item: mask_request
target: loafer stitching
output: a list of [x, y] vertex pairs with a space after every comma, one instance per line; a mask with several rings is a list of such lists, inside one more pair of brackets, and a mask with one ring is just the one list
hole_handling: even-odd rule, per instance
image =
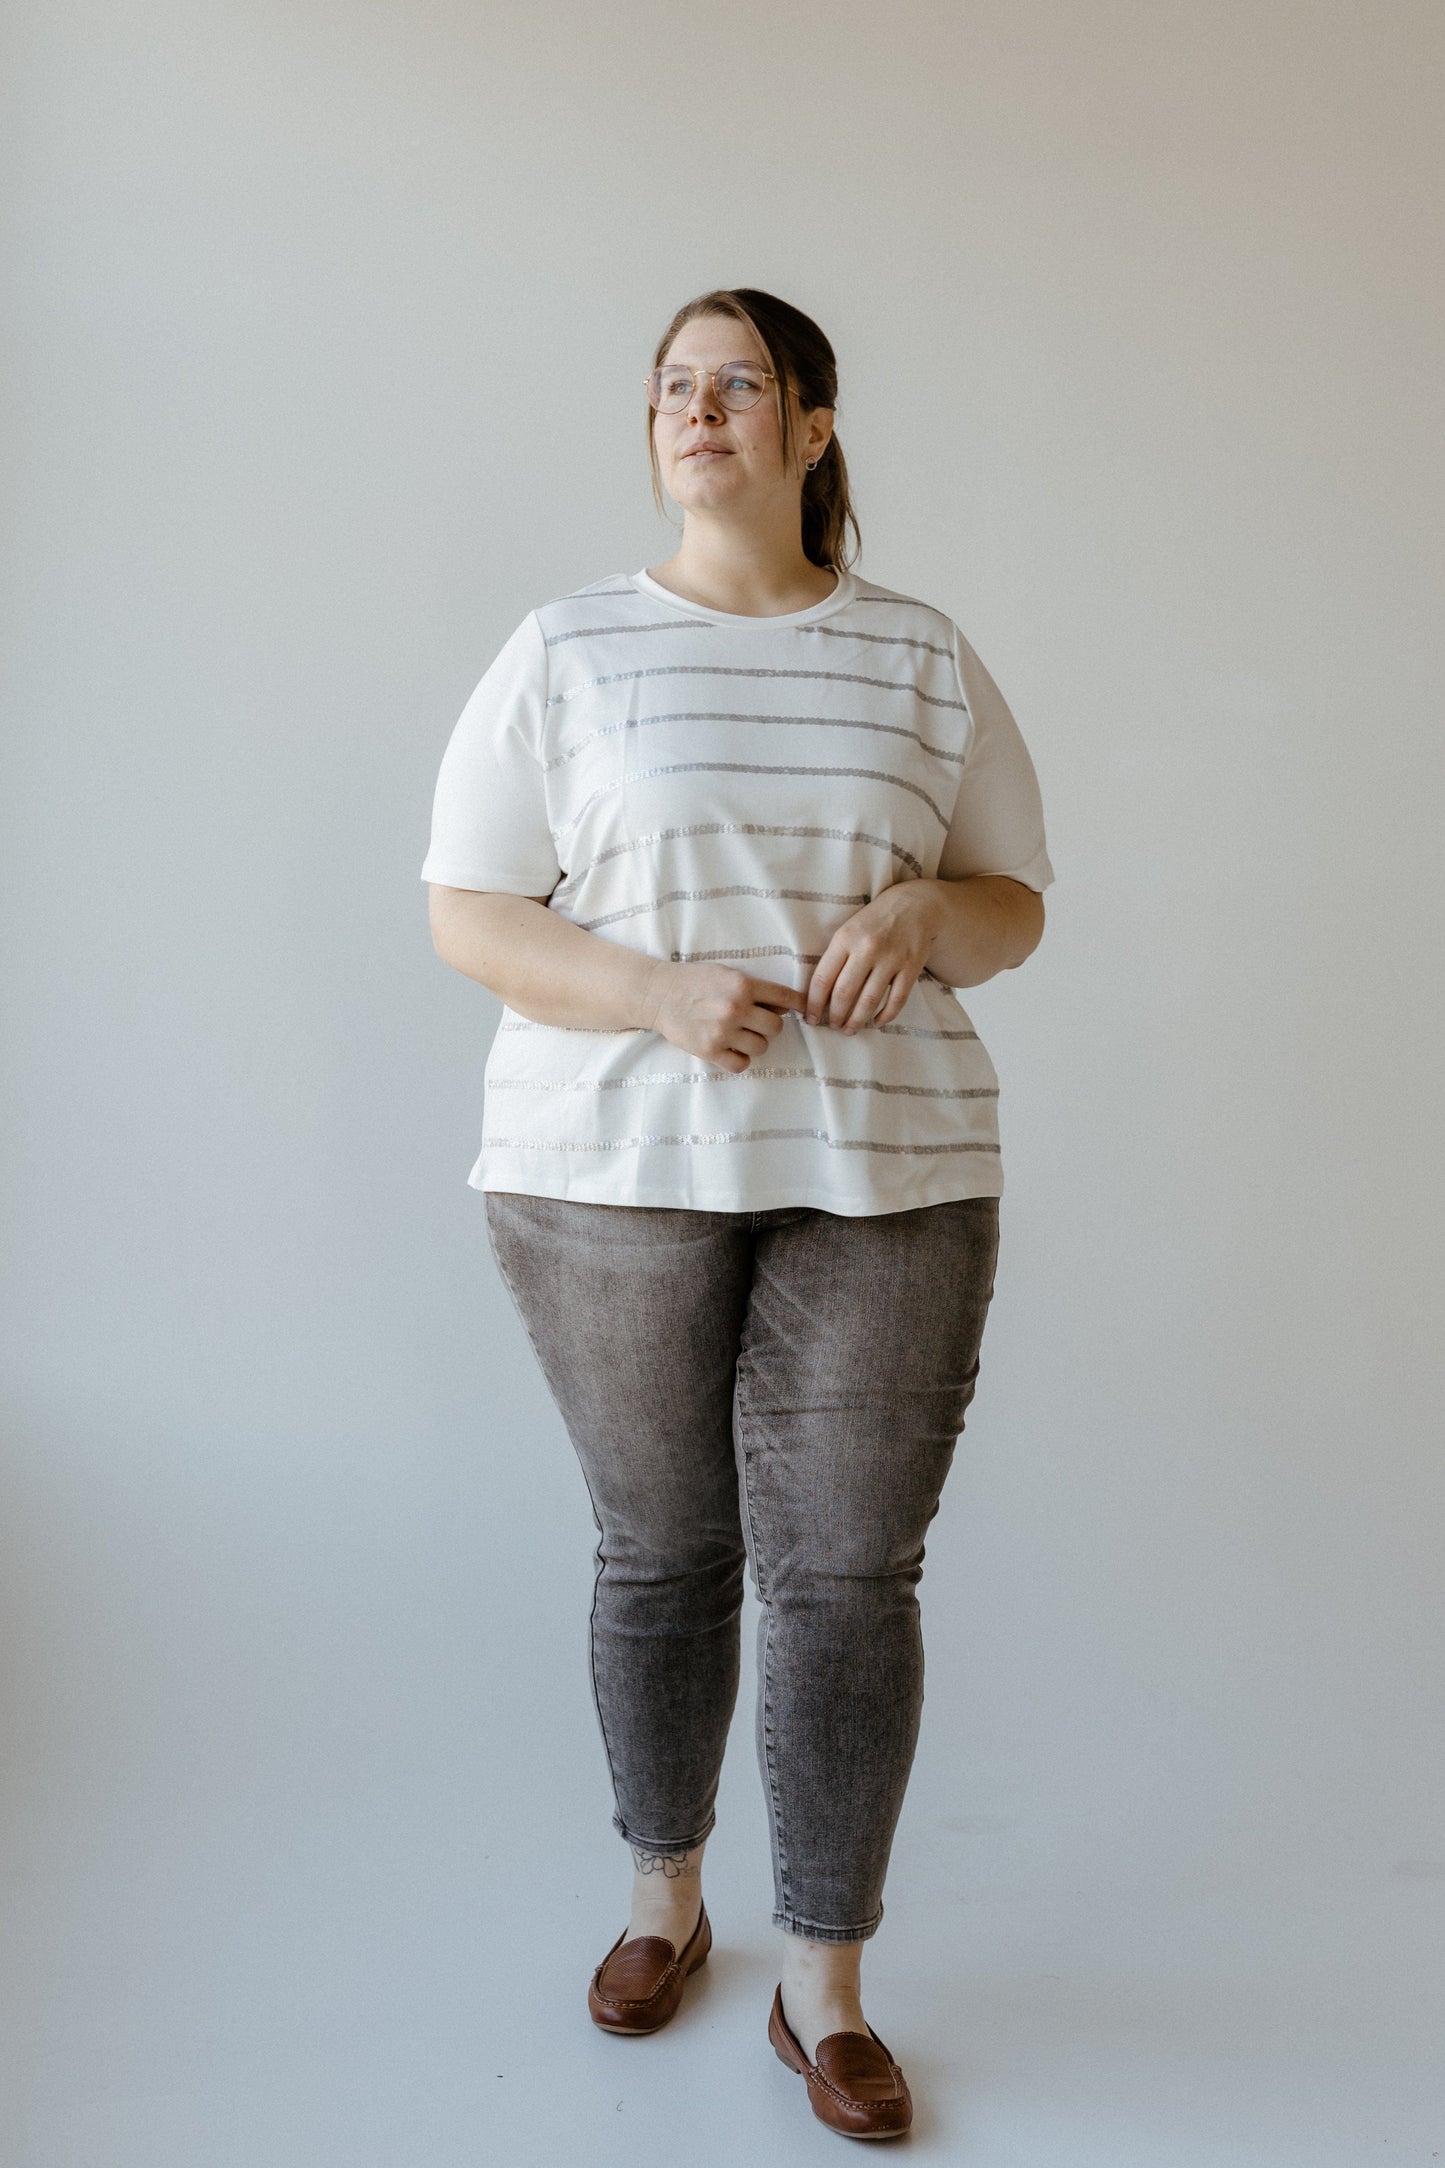
[[613, 1995], [601, 1987], [601, 1975], [610, 1959], [623, 1945], [624, 1937], [619, 1937], [618, 1941], [594, 1972], [593, 1985], [599, 1999], [621, 2010], [635, 2010], [645, 2008], [656, 2001], [681, 1968], [681, 1960], [698, 1940], [702, 1930], [702, 1916], [699, 1920], [682, 1953], [669, 1960], [654, 1988], [645, 1996], [626, 1998]]
[[[907, 2104], [906, 2086], [901, 2068], [885, 2049], [889, 2073], [895, 2085], [894, 2098], [868, 2101], [846, 2093], [829, 2079], [816, 2063], [808, 2059], [800, 2043], [796, 2043], [804, 2064], [804, 2075], [810, 2087], [815, 2085], [842, 2106], [866, 2112]], [[874, 2034], [874, 2044], [883, 2047]]]
[[600, 1998], [622, 2008], [637, 2008], [655, 2002], [678, 1969], [677, 1961], [673, 1960], [667, 1966], [654, 1989], [645, 1996], [626, 1998], [613, 1995], [600, 1986], [600, 1969], [594, 1980]]
[[808, 2066], [807, 2074], [809, 2081], [828, 2093], [842, 2105], [867, 2111], [903, 2104], [903, 2095], [900, 2083], [902, 2076], [900, 2066], [890, 2061], [889, 2070], [897, 2089], [892, 2100], [867, 2100], [845, 2093], [824, 2074], [815, 2063]]

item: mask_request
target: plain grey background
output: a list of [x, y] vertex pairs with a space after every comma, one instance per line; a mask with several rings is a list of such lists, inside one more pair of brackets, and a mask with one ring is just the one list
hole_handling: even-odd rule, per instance
[[625, 1921], [626, 1880], [585, 1673], [594, 1532], [579, 1471], [488, 1253], [472, 1164], [495, 1001], [432, 955], [420, 875], [437, 761], [466, 694], [527, 609], [671, 552], [649, 500], [641, 376], [672, 309], [712, 283], [761, 284], [815, 314], [836, 345], [867, 574], [954, 614], [1011, 700], [1039, 771], [1056, 879], [1039, 952], [965, 1000], [1002, 1073], [1003, 1248], [979, 1391], [928, 1551], [925, 1725], [864, 1997], [919, 2095], [913, 2158], [1006, 2168], [1338, 2168], [1442, 2158], [1441, 1261], [1441, 11], [1430, 1], [1040, 0], [704, 9], [71, 0], [13, 9], [7, 77], [6, 1432], [3, 1471], [3, 2153], [8, 2168], [441, 2168], [464, 2163], [839, 2157], [763, 2036], [776, 1978], [748, 1678], [707, 1872], [719, 1948], [665, 2036], [621, 2045], [587, 2026], [585, 1977]]

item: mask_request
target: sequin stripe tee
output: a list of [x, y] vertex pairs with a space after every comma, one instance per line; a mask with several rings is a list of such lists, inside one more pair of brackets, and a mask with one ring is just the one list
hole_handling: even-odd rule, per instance
[[[519, 625], [467, 700], [442, 757], [422, 880], [459, 888], [529, 894], [601, 937], [674, 962], [721, 960], [804, 990], [835, 929], [894, 881], [1001, 872], [1041, 892], [1052, 882], [1036, 771], [1013, 716], [977, 655], [943, 611], [845, 572], [823, 603], [782, 617], [744, 616], [695, 606], [641, 572], [611, 576], [538, 607]], [[725, 1071], [648, 1029], [600, 1030], [540, 1024], [504, 1006], [485, 1069], [482, 1141], [469, 1186], [607, 1203], [735, 1211], [798, 1204], [861, 1216], [1003, 1191], [996, 1070], [956, 992], [926, 971], [893, 1022], [848, 1035], [794, 1014], [744, 1073]]]

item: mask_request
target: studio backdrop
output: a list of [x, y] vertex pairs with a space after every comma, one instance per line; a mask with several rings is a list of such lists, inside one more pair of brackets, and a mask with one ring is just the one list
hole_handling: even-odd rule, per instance
[[[98, 6], [17, 9], [9, 75], [5, 897], [4, 1998], [14, 2168], [464, 2160], [506, 2089], [472, 2050], [499, 2010], [494, 1953], [544, 1895], [558, 1943], [524, 1979], [569, 2011], [575, 1953], [613, 1937], [623, 1869], [584, 1664], [595, 1532], [577, 1464], [490, 1256], [472, 1166], [497, 1000], [434, 956], [420, 874], [439, 754], [481, 672], [534, 605], [672, 552], [649, 495], [642, 374], [677, 304], [713, 284], [760, 285], [815, 316], [835, 345], [867, 576], [952, 615], [1009, 699], [1038, 769], [1055, 872], [1040, 949], [964, 999], [1001, 1072], [1002, 1248], [978, 1391], [927, 1551], [924, 1730], [893, 1864], [900, 1982], [927, 1935], [930, 2007], [968, 1970], [979, 2010], [1034, 2029], [1029, 2086], [1073, 2027], [1014, 1907], [1090, 1905], [1116, 1921], [1229, 1894], [1271, 1927], [1216, 1998], [1255, 2013], [1214, 2069], [1224, 2104], [1267, 2037], [1311, 2071], [1289, 2139], [1197, 2159], [1334, 2162], [1336, 2074], [1419, 2135], [1441, 1924], [1441, 895], [1439, 11], [1428, 5], [979, 3], [740, 11], [367, 5]], [[710, 1863], [734, 1943], [763, 1950], [771, 1895], [747, 1671]], [[1096, 1942], [1087, 1992], [1121, 1997], [1084, 2056], [1106, 2071], [1128, 2025], [1201, 1994], [1209, 1940], [1161, 1932], [1147, 1958]], [[1182, 2163], [1185, 2083], [1154, 2125], [1099, 2132], [1099, 2160]], [[1035, 2133], [999, 2159], [1082, 2161]]]

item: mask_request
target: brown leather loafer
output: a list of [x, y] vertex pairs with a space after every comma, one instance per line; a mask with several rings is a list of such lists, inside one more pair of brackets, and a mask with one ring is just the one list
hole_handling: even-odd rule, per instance
[[879, 2139], [903, 2135], [912, 2123], [912, 2101], [903, 2073], [876, 2033], [836, 2032], [818, 2041], [816, 2062], [810, 2063], [784, 2016], [780, 1982], [769, 2019], [768, 2036], [782, 2062], [805, 2076], [814, 2114], [831, 2129], [859, 2139]]
[[611, 2033], [642, 2034], [657, 2031], [673, 2017], [681, 2001], [686, 1977], [706, 1961], [713, 1937], [704, 1904], [692, 1935], [679, 1953], [670, 1939], [657, 1936], [626, 1937], [626, 1929], [594, 1972], [588, 1991], [588, 2009], [595, 2024]]

